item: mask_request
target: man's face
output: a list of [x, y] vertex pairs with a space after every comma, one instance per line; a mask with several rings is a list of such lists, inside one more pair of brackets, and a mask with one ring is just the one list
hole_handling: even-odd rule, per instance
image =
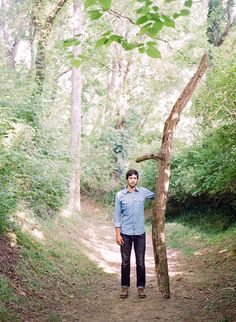
[[138, 179], [136, 175], [132, 174], [134, 175], [128, 177], [127, 182], [129, 187], [133, 188], [136, 187], [137, 183], [138, 183]]

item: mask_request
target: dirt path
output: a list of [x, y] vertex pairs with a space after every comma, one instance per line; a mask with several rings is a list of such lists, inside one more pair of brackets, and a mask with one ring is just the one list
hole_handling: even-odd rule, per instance
[[93, 293], [88, 299], [88, 305], [86, 310], [79, 315], [79, 321], [97, 321], [101, 322], [120, 321], [179, 321], [210, 321], [202, 316], [203, 304], [202, 306], [203, 297], [201, 292], [195, 290], [189, 285], [187, 276], [191, 275], [192, 271], [186, 271], [186, 267], [183, 266], [183, 257], [180, 251], [175, 249], [168, 249], [169, 270], [171, 281], [171, 299], [167, 300], [163, 300], [157, 288], [154, 265], [150, 233], [147, 237], [146, 266], [147, 272], [147, 298], [142, 300], [137, 297], [137, 291], [135, 285], [135, 280], [134, 255], [132, 255], [131, 286], [128, 299], [124, 300], [119, 298], [120, 286], [120, 259], [119, 246], [116, 245], [115, 240], [114, 228], [110, 221], [106, 220], [107, 214], [98, 206], [84, 201], [83, 208], [83, 217], [79, 219], [79, 227], [74, 227], [70, 233], [70, 237], [81, 242], [87, 255], [100, 267], [106, 272], [115, 274], [109, 279], [95, 282], [93, 288]]
[[[5, 276], [10, 276], [13, 285], [17, 294], [20, 294], [25, 302], [24, 306], [15, 303], [13, 308], [22, 318], [19, 322], [77, 322], [128, 322], [163, 321], [192, 322], [196, 321], [211, 322], [236, 322], [236, 235], [215, 247], [203, 249], [201, 254], [186, 258], [178, 249], [168, 249], [168, 258], [171, 292], [171, 298], [167, 300], [163, 299], [157, 287], [152, 250], [151, 235], [147, 234], [146, 266], [147, 274], [146, 299], [138, 299], [135, 283], [136, 276], [135, 272], [134, 253], [132, 256], [131, 285], [128, 298], [124, 300], [120, 299], [120, 256], [119, 247], [115, 242], [115, 232], [109, 216], [106, 210], [94, 202], [85, 200], [82, 204], [83, 209], [81, 217], [67, 218], [58, 218], [55, 222], [38, 225], [32, 224], [31, 231], [40, 230], [40, 236], [44, 236], [45, 247], [49, 249], [58, 244], [65, 247], [64, 251], [59, 248], [65, 258], [60, 258], [59, 267], [61, 271], [60, 275], [46, 272], [42, 278], [46, 286], [36, 293], [28, 290], [22, 279], [8, 274], [14, 267], [14, 256], [10, 258], [6, 266], [9, 269], [2, 272]], [[80, 279], [82, 253], [84, 253], [106, 273], [93, 273], [90, 261], [87, 267], [89, 271], [84, 274], [84, 278]], [[76, 256], [79, 254], [66, 276], [62, 275], [65, 268], [67, 254], [70, 263], [70, 256]], [[9, 253], [8, 246], [5, 250]]]

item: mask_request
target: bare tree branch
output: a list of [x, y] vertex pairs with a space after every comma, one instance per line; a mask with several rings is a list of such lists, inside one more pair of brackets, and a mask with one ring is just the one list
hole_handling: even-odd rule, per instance
[[49, 24], [49, 25], [53, 25], [52, 24], [56, 17], [58, 13], [63, 7], [68, 0], [60, 0], [55, 6], [52, 10], [50, 14], [48, 16], [45, 22], [45, 26]]
[[155, 160], [164, 160], [164, 154], [158, 153], [160, 154], [149, 153], [151, 154], [147, 154], [137, 158], [136, 161], [137, 163], [152, 159]]
[[230, 0], [228, 0], [227, 5], [227, 21], [225, 29], [222, 35], [215, 45], [218, 47], [221, 46], [229, 32], [231, 27], [232, 27], [234, 17], [233, 12], [233, 8], [234, 2]]

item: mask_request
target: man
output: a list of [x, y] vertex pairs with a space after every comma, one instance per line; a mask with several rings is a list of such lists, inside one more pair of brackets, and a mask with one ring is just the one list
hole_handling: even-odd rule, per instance
[[127, 187], [116, 194], [114, 219], [114, 223], [116, 232], [116, 242], [120, 247], [122, 263], [121, 266], [121, 285], [122, 289], [120, 297], [123, 298], [128, 298], [128, 289], [130, 286], [130, 259], [132, 244], [134, 244], [135, 255], [136, 259], [136, 271], [138, 294], [139, 298], [146, 298], [145, 289], [146, 278], [145, 269], [145, 251], [146, 239], [144, 225], [144, 209], [145, 199], [154, 199], [154, 193], [143, 187], [138, 187], [138, 183], [139, 175], [137, 171], [132, 169], [126, 173]]

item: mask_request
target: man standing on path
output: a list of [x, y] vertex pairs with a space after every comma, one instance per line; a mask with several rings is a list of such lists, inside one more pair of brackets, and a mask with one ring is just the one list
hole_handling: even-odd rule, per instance
[[146, 239], [144, 225], [144, 209], [145, 199], [154, 199], [154, 193], [145, 188], [137, 186], [139, 177], [138, 171], [131, 169], [126, 173], [127, 187], [116, 194], [114, 219], [114, 223], [116, 231], [116, 242], [120, 247], [122, 263], [121, 266], [121, 285], [122, 289], [120, 297], [123, 298], [127, 298], [128, 294], [128, 289], [130, 286], [130, 259], [132, 244], [134, 244], [135, 255], [136, 259], [136, 270], [138, 294], [139, 298], [146, 298], [145, 289], [146, 276], [145, 271], [145, 257]]

